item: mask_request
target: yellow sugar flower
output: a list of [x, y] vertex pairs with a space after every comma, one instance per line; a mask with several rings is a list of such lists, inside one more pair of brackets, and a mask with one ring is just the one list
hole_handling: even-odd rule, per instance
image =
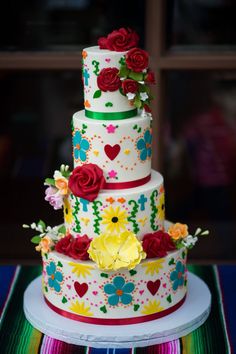
[[160, 301], [155, 300], [151, 301], [151, 299], [147, 305], [144, 305], [143, 310], [141, 312], [142, 314], [147, 315], [159, 312], [163, 310], [164, 310], [164, 308], [160, 306]]
[[141, 262], [140, 261], [146, 257], [146, 253], [144, 252], [141, 244], [136, 237], [134, 233], [127, 230], [117, 235], [115, 235], [110, 233], [101, 235], [93, 239], [90, 245], [88, 252], [90, 257], [97, 265], [99, 269], [106, 270], [117, 270], [121, 268], [125, 268], [132, 269]]
[[113, 233], [118, 233], [122, 230], [125, 230], [128, 223], [127, 217], [128, 217], [127, 213], [125, 210], [121, 210], [120, 206], [115, 207], [114, 209], [111, 205], [110, 207], [104, 210], [104, 214], [100, 215], [102, 216], [102, 224], [106, 225], [106, 231]]
[[50, 237], [46, 235], [47, 236], [42, 237], [42, 238], [39, 244], [35, 247], [36, 251], [41, 251], [43, 253], [48, 253], [51, 249], [53, 245], [54, 247], [54, 243]]
[[93, 316], [93, 314], [94, 313], [90, 312], [90, 309], [89, 305], [87, 308], [84, 303], [85, 302], [79, 302], [77, 299], [75, 302], [71, 302], [71, 306], [68, 308], [72, 311], [80, 315], [85, 316]]
[[64, 219], [67, 224], [73, 223], [72, 222], [73, 220], [72, 209], [68, 199], [69, 198], [65, 198], [64, 201], [63, 206], [64, 204]]
[[185, 224], [177, 223], [169, 227], [168, 232], [172, 239], [174, 240], [178, 240], [184, 238], [189, 235], [188, 230], [188, 226]]
[[159, 201], [157, 207], [158, 210], [157, 215], [158, 219], [162, 221], [165, 219], [165, 196], [163, 192], [160, 196]]

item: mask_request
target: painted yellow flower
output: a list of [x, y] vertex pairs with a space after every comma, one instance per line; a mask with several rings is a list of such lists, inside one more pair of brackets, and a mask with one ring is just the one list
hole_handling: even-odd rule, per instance
[[76, 273], [77, 276], [80, 277], [86, 278], [87, 275], [91, 275], [91, 270], [95, 269], [94, 268], [93, 266], [89, 265], [82, 264], [73, 262], [70, 262], [67, 264], [73, 267], [72, 272], [72, 273]]
[[84, 303], [85, 302], [79, 302], [77, 299], [75, 302], [71, 302], [71, 306], [68, 308], [72, 311], [80, 315], [85, 316], [93, 316], [93, 314], [94, 313], [90, 312], [90, 309], [89, 305], [87, 308]]
[[164, 310], [164, 308], [160, 306], [160, 301], [155, 300], [151, 301], [151, 299], [147, 305], [144, 305], [143, 310], [141, 312], [142, 314], [147, 315], [159, 312], [163, 310]]
[[160, 196], [159, 201], [157, 207], [158, 211], [157, 212], [157, 216], [159, 220], [163, 221], [165, 218], [165, 195], [163, 192]]
[[150, 275], [158, 274], [160, 269], [163, 269], [163, 264], [165, 260], [163, 258], [152, 261], [148, 261], [142, 264], [142, 267], [145, 268], [145, 274], [152, 274]]
[[46, 235], [47, 236], [42, 237], [42, 238], [39, 244], [35, 247], [36, 251], [41, 251], [43, 253], [48, 253], [54, 245], [54, 243], [50, 237]]
[[121, 210], [120, 206], [115, 207], [114, 209], [111, 205], [110, 207], [104, 210], [104, 214], [102, 214], [102, 224], [106, 225], [106, 231], [113, 233], [118, 233], [122, 230], [126, 229], [126, 224], [128, 224], [127, 217], [128, 216], [126, 211], [125, 210]]
[[72, 222], [73, 220], [72, 209], [70, 204], [68, 198], [65, 198], [64, 201], [64, 219], [67, 224], [73, 223]]
[[88, 252], [91, 258], [97, 265], [99, 269], [106, 270], [117, 270], [123, 268], [133, 269], [140, 261], [146, 257], [146, 253], [144, 252], [141, 244], [137, 239], [135, 234], [129, 231], [125, 231], [117, 235], [115, 235], [110, 233], [106, 234], [102, 234], [91, 241], [90, 246]]
[[172, 239], [174, 240], [178, 240], [184, 238], [189, 235], [188, 230], [188, 226], [186, 224], [176, 223], [169, 227], [168, 232]]

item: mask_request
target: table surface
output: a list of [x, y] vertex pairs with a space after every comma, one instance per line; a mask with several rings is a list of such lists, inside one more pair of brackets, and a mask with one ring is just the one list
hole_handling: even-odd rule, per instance
[[207, 284], [212, 294], [212, 309], [208, 320], [199, 328], [188, 335], [179, 339], [166, 343], [144, 348], [126, 349], [98, 349], [72, 345], [56, 340], [45, 335], [33, 328], [25, 318], [22, 304], [24, 291], [29, 283], [41, 273], [41, 266], [0, 266], [0, 337], [1, 349], [4, 353], [21, 353], [62, 354], [67, 353], [108, 354], [142, 354], [146, 353], [152, 354], [156, 353], [175, 354], [224, 354], [236, 352], [236, 303], [235, 299], [236, 295], [236, 266], [202, 266], [190, 265], [189, 270], [202, 278]]

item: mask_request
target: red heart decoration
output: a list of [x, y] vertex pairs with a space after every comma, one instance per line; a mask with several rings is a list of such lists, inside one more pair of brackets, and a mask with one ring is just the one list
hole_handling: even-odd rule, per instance
[[105, 144], [104, 150], [106, 154], [110, 160], [114, 160], [117, 156], [119, 154], [121, 147], [120, 149], [120, 145], [116, 144], [117, 145], [112, 146], [108, 144], [106, 146]]
[[76, 292], [81, 298], [85, 295], [88, 290], [88, 286], [87, 283], [80, 283], [76, 281], [74, 284], [74, 287]]
[[161, 282], [158, 278], [157, 280], [153, 282], [154, 281], [148, 281], [147, 283], [147, 287], [151, 294], [154, 296], [157, 292], [160, 286]]

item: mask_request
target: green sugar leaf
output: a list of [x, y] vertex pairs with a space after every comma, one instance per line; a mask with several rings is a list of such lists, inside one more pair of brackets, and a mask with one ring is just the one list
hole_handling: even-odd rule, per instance
[[43, 220], [39, 220], [38, 225], [39, 226], [41, 226], [43, 230], [45, 230], [46, 226], [45, 222]]
[[125, 65], [122, 65], [119, 72], [119, 76], [125, 78], [127, 78], [129, 74], [130, 71], [129, 70]]
[[141, 108], [142, 104], [142, 103], [138, 95], [136, 95], [135, 98], [134, 103], [135, 107], [140, 108]]
[[186, 254], [183, 250], [182, 255], [183, 260], [184, 259]]
[[58, 233], [65, 234], [66, 233], [66, 229], [65, 225], [63, 225], [58, 228]]
[[59, 267], [63, 267], [63, 264], [59, 261], [58, 260], [57, 266]]
[[139, 73], [131, 71], [129, 73], [129, 78], [130, 78], [136, 81], [143, 81], [143, 73]]
[[55, 180], [52, 178], [46, 178], [45, 181], [46, 184], [50, 185], [55, 186]]
[[97, 98], [101, 97], [102, 92], [100, 91], [102, 90], [98, 90], [94, 92], [93, 98]]
[[68, 301], [65, 296], [63, 296], [62, 301], [63, 304], [67, 303]]
[[31, 242], [35, 244], [39, 244], [41, 240], [41, 237], [37, 235], [31, 238]]

